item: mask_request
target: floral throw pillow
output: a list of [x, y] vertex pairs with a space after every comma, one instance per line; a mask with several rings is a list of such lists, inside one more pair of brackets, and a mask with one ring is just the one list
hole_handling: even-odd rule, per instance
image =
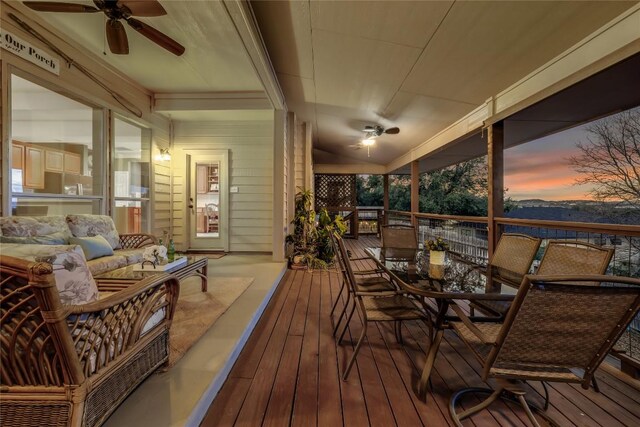
[[76, 237], [88, 237], [100, 235], [104, 237], [109, 243], [113, 249], [117, 249], [119, 246], [119, 236], [114, 223], [111, 217], [103, 215], [76, 214], [74, 215], [67, 215], [66, 220], [71, 233]]
[[98, 300], [99, 295], [97, 285], [90, 272], [80, 245], [75, 245], [0, 244], [0, 253], [31, 261], [51, 263], [53, 267], [56, 286], [62, 303], [68, 305], [79, 305]]

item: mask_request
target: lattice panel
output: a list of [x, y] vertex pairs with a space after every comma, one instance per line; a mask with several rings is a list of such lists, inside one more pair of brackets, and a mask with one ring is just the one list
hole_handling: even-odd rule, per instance
[[315, 174], [315, 204], [316, 210], [323, 208], [352, 208], [356, 207], [356, 177], [353, 173], [348, 175], [344, 174], [337, 175], [331, 174]]

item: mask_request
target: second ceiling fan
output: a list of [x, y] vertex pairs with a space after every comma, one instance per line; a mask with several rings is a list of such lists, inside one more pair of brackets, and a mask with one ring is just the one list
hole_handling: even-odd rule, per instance
[[110, 51], [115, 54], [123, 55], [129, 53], [129, 44], [125, 28], [121, 21], [123, 20], [136, 31], [161, 47], [178, 56], [182, 55], [185, 50], [183, 46], [165, 34], [145, 23], [132, 17], [154, 17], [166, 15], [166, 11], [157, 0], [93, 0], [95, 7], [83, 4], [40, 1], [25, 1], [24, 5], [34, 10], [42, 12], [85, 13], [93, 13], [102, 12], [107, 16], [106, 29], [106, 35]]

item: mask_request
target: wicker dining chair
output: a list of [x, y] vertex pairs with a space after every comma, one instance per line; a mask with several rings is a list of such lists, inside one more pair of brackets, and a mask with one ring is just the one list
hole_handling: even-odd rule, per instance
[[417, 249], [418, 247], [416, 231], [415, 227], [410, 225], [386, 225], [381, 227], [381, 243], [382, 247], [406, 248]]
[[579, 274], [605, 274], [614, 253], [614, 249], [600, 246], [584, 242], [571, 242], [560, 240], [550, 240], [548, 243], [542, 259], [538, 268], [535, 274], [542, 275], [553, 275], [562, 274], [566, 275]]
[[[457, 305], [455, 309], [461, 320], [450, 324], [483, 366], [482, 379], [486, 381], [491, 378], [497, 380], [497, 387], [493, 389], [469, 388], [454, 393], [449, 404], [450, 414], [456, 425], [461, 426], [461, 421], [487, 407], [498, 398], [510, 398], [521, 404], [533, 426], [540, 426], [532, 413], [532, 408], [551, 424], [555, 424], [546, 414], [526, 401], [525, 396], [527, 390], [524, 382], [530, 380], [553, 382], [578, 383], [587, 390], [596, 370], [640, 309], [640, 280], [631, 278], [600, 275], [562, 275], [548, 276], [526, 275], [521, 285], [503, 324], [472, 322]], [[456, 407], [462, 396], [471, 392], [490, 393], [489, 397], [478, 405], [461, 412], [456, 412]], [[602, 286], [591, 286], [592, 283], [602, 283]]]
[[[501, 237], [490, 261], [489, 266], [490, 273], [494, 281], [502, 283], [520, 284], [524, 275], [528, 274], [532, 263], [539, 248], [541, 243], [541, 239], [523, 234], [513, 233], [504, 233]], [[509, 309], [510, 303], [506, 301], [480, 300], [478, 301], [470, 302], [470, 309], [471, 315], [474, 315], [474, 309], [478, 309], [483, 312], [498, 317], [503, 317]]]
[[[343, 380], [347, 379], [355, 361], [358, 353], [366, 337], [368, 322], [395, 322], [397, 339], [402, 342], [400, 326], [402, 321], [411, 320], [423, 320], [430, 324], [426, 315], [426, 311], [405, 295], [402, 291], [386, 292], [372, 292], [358, 285], [354, 272], [349, 262], [345, 262], [345, 278], [354, 302], [354, 310], [356, 308], [362, 321], [362, 329], [353, 353], [343, 374]], [[349, 260], [343, 240], [339, 238], [337, 242], [340, 254], [343, 260]], [[350, 316], [345, 327], [345, 331], [352, 317]]]
[[[389, 276], [385, 274], [383, 270], [375, 268], [364, 269], [358, 270], [354, 269], [352, 263], [356, 261], [372, 261], [369, 257], [355, 258], [351, 257], [347, 250], [347, 258], [343, 257], [338, 245], [338, 241], [343, 239], [339, 236], [335, 234], [331, 236], [331, 242], [333, 246], [336, 259], [334, 265], [341, 280], [341, 286], [332, 307], [330, 314], [332, 321], [335, 310], [342, 299], [342, 295], [348, 287], [346, 274], [346, 263], [350, 264], [359, 289], [368, 292], [395, 292], [400, 289], [393, 282]], [[347, 292], [345, 301], [337, 321], [334, 322], [333, 336], [335, 336], [342, 321], [350, 306], [352, 310], [347, 317], [348, 318], [338, 341], [341, 342], [347, 328], [348, 323], [353, 315], [355, 308], [355, 303], [351, 296], [351, 292]]]

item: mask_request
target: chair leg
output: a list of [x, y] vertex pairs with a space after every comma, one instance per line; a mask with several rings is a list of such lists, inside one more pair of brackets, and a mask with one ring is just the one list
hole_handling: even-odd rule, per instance
[[[536, 412], [549, 426], [554, 427], [559, 426], [547, 414], [538, 408], [529, 404], [525, 398], [526, 389], [523, 383], [518, 381], [498, 380], [498, 387], [494, 390], [486, 388], [471, 388], [463, 389], [453, 394], [450, 400], [449, 409], [450, 414], [456, 426], [461, 427], [462, 425], [461, 421], [486, 408], [492, 403], [499, 398], [520, 404], [534, 427], [541, 427], [533, 413]], [[456, 412], [456, 408], [463, 395], [470, 393], [482, 393], [489, 394], [489, 397], [471, 408], [459, 413]]]
[[[460, 390], [451, 396], [449, 406], [449, 413], [456, 426], [461, 427], [463, 426], [461, 422], [464, 419], [486, 408], [498, 398], [504, 389], [500, 387], [494, 391], [494, 390], [483, 388], [468, 388]], [[467, 393], [490, 393], [489, 397], [471, 408], [459, 413], [456, 412], [456, 407], [460, 399]]]
[[396, 338], [399, 344], [404, 344], [403, 341], [402, 333], [401, 329], [402, 323], [401, 321], [394, 321], [395, 332]]
[[356, 303], [355, 300], [352, 308], [347, 318], [343, 329], [338, 340], [338, 345], [340, 345], [344, 336], [345, 335], [354, 313], [355, 313], [356, 307]]
[[540, 427], [540, 425], [535, 417], [532, 412], [530, 407], [527, 402], [523, 394], [516, 394], [517, 398], [524, 410], [534, 427]]
[[351, 296], [347, 292], [347, 297], [344, 305], [341, 311], [337, 321], [335, 322], [333, 332], [333, 336], [335, 337], [344, 316], [346, 312], [351, 301]]
[[549, 407], [549, 394], [546, 382], [542, 381], [542, 384], [545, 395], [545, 399], [544, 410], [547, 411]]
[[354, 353], [349, 361], [345, 371], [342, 379], [346, 381], [355, 361], [357, 355], [364, 340], [366, 336], [367, 328], [367, 323], [365, 320], [361, 334], [354, 350]]
[[600, 391], [598, 383], [594, 375], [592, 378], [592, 383], [594, 390], [598, 393], [600, 393]]
[[346, 286], [345, 285], [345, 281], [343, 280], [341, 286], [331, 310], [330, 313], [331, 318], [332, 318], [339, 301], [340, 301], [342, 293]]

